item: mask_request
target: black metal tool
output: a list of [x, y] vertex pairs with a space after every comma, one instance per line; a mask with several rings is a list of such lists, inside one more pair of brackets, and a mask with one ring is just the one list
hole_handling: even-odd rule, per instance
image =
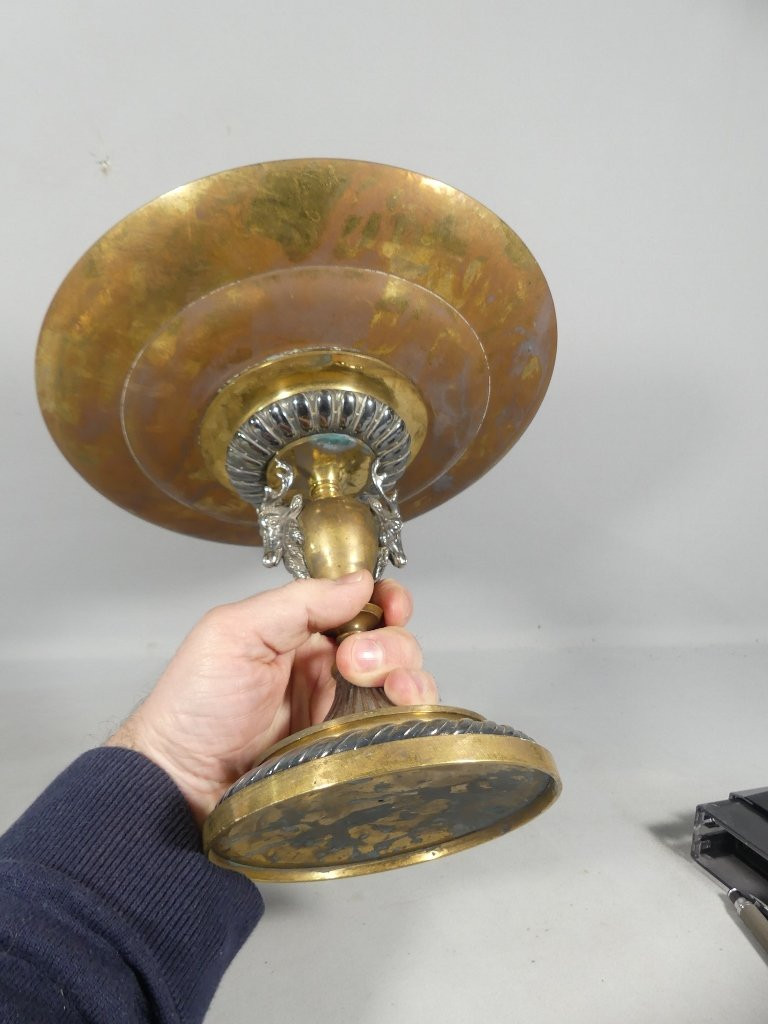
[[764, 904], [768, 904], [768, 788], [732, 792], [728, 799], [699, 805], [696, 810], [691, 855], [702, 866], [729, 889], [747, 893]]

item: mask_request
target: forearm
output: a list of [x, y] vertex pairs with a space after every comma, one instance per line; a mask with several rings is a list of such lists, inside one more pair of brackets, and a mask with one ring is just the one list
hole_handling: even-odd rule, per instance
[[202, 1019], [223, 972], [263, 912], [259, 892], [243, 878], [211, 866], [201, 853], [199, 832], [178, 789], [162, 770], [134, 751], [104, 747], [85, 754], [63, 773], [0, 840], [0, 895], [5, 909], [0, 922], [0, 1018], [5, 1021], [79, 1021], [116, 1023], [122, 1021], [196, 1022]]

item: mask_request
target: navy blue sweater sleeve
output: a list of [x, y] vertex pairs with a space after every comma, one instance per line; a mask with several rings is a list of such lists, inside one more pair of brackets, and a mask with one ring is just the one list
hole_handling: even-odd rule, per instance
[[0, 1020], [5, 1024], [103, 1024], [191, 1024], [202, 1020], [223, 973], [261, 915], [264, 907], [258, 890], [244, 878], [211, 865], [201, 852], [200, 835], [180, 791], [164, 772], [137, 752], [111, 747], [88, 751], [63, 772], [0, 840]]

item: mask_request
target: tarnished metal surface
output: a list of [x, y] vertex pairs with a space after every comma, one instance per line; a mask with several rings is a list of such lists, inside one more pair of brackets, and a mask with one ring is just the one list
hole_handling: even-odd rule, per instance
[[[263, 501], [269, 463], [280, 452], [282, 462], [287, 461], [283, 449], [292, 442], [314, 435], [325, 437], [330, 434], [362, 441], [377, 461], [380, 480], [396, 482], [401, 477], [409, 461], [411, 448], [410, 435], [404, 422], [391, 407], [369, 395], [348, 391], [322, 389], [301, 392], [254, 411], [236, 432], [229, 445], [227, 457], [227, 472], [233, 487], [242, 498], [257, 507]], [[345, 451], [329, 451], [328, 462], [344, 460]], [[353, 494], [363, 489], [357, 486]]]
[[222, 801], [237, 792], [262, 779], [302, 764], [349, 751], [399, 740], [441, 735], [486, 735], [513, 736], [523, 739], [531, 739], [514, 728], [487, 720], [479, 721], [472, 719], [437, 719], [426, 721], [417, 719], [398, 723], [388, 723], [374, 727], [354, 729], [339, 736], [324, 739], [263, 762], [236, 782], [223, 797]]
[[406, 739], [337, 754], [265, 778], [227, 797], [206, 821], [203, 844], [212, 860], [259, 880], [298, 881], [347, 876], [391, 869], [453, 853], [515, 828], [543, 810], [559, 793], [559, 779], [548, 752], [533, 742], [515, 737], [483, 734]]
[[346, 390], [326, 389], [298, 392], [254, 411], [237, 431], [228, 448], [226, 466], [231, 487], [256, 507], [264, 551], [263, 564], [273, 568], [281, 559], [294, 578], [318, 577], [333, 578], [365, 568], [379, 581], [388, 562], [400, 567], [407, 563], [401, 539], [402, 522], [395, 493], [385, 491], [399, 480], [411, 456], [411, 437], [405, 423], [389, 405], [367, 394]]
[[[288, 453], [299, 443], [293, 439], [327, 431], [330, 420], [338, 420], [340, 431], [348, 435], [354, 424], [349, 417], [364, 413], [363, 407], [334, 409], [282, 407], [301, 396], [336, 393], [370, 397], [381, 409], [390, 408], [401, 420], [409, 439], [409, 451], [404, 456], [403, 470], [421, 448], [428, 430], [428, 410], [415, 384], [383, 361], [358, 352], [314, 349], [310, 351], [288, 353], [254, 365], [225, 384], [208, 405], [200, 424], [200, 447], [207, 467], [216, 479], [252, 504], [255, 497], [240, 493], [230, 472], [232, 447], [238, 433], [249, 421], [277, 405], [281, 409], [276, 422], [265, 422], [268, 433], [275, 432], [275, 440], [289, 446], [282, 449], [283, 457], [290, 462]], [[128, 383], [124, 420], [128, 419], [127, 406], [139, 373], [135, 366]], [[137, 456], [144, 446], [135, 424], [129, 438]], [[276, 486], [267, 469], [270, 486]], [[268, 436], [265, 442], [275, 450]]]
[[343, 349], [380, 358], [417, 386], [425, 401], [429, 424], [421, 455], [406, 471], [400, 487], [401, 512], [406, 519], [430, 509], [472, 483], [507, 451], [533, 418], [548, 385], [554, 361], [556, 328], [551, 296], [537, 263], [513, 231], [477, 201], [424, 175], [380, 165], [345, 160], [298, 160], [233, 169], [179, 188], [137, 210], [101, 238], [76, 265], [53, 300], [42, 329], [37, 362], [38, 393], [48, 427], [65, 455], [86, 479], [115, 502], [149, 520], [186, 533], [238, 543], [258, 543], [253, 510], [214, 477], [199, 446], [203, 413], [224, 386], [257, 365], [291, 351]]
[[[333, 701], [323, 722], [329, 722], [345, 716], [363, 714], [394, 706], [388, 697], [383, 687], [357, 686], [349, 682], [340, 672], [337, 665], [333, 666], [332, 673], [335, 689]], [[361, 632], [368, 628], [375, 628], [378, 624], [375, 620], [376, 610], [383, 616], [383, 611], [377, 606], [369, 603], [363, 612], [359, 614], [348, 624], [344, 624], [340, 629], [344, 632], [332, 631], [340, 636], [350, 634], [350, 625], [354, 632]]]

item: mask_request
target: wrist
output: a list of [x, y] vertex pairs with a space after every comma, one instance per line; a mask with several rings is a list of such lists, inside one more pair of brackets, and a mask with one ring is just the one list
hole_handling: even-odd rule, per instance
[[171, 779], [184, 797], [197, 824], [201, 828], [205, 819], [217, 802], [216, 784], [202, 783], [199, 778], [190, 772], [165, 750], [165, 745], [144, 719], [139, 710], [122, 723], [112, 736], [107, 739], [104, 745], [130, 749], [142, 755], [162, 769]]

